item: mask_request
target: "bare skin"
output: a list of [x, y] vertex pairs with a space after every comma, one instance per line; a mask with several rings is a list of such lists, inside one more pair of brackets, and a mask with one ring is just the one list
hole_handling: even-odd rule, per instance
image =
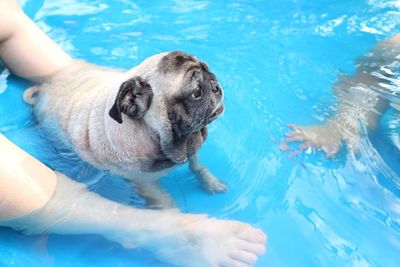
[[377, 127], [379, 120], [389, 107], [391, 103], [384, 95], [392, 92], [393, 84], [392, 75], [399, 67], [400, 63], [399, 59], [400, 51], [400, 35], [396, 35], [388, 40], [382, 41], [375, 46], [368, 54], [358, 60], [356, 73], [352, 76], [340, 76], [338, 81], [333, 85], [333, 90], [338, 99], [338, 104], [335, 115], [327, 119], [325, 123], [321, 125], [304, 126], [293, 124], [287, 124], [293, 130], [286, 134], [287, 138], [280, 145], [281, 150], [286, 151], [293, 150], [288, 144], [295, 142], [301, 142], [300, 149], [291, 153], [296, 154], [300, 153], [306, 149], [311, 148], [323, 151], [329, 157], [333, 157], [337, 154], [341, 147], [341, 143], [344, 142], [349, 150], [353, 152], [357, 151], [361, 127], [369, 131]]
[[[35, 159], [9, 141], [0, 133], [0, 220], [6, 218], [15, 217], [43, 207], [50, 198], [54, 191], [56, 184], [56, 177], [53, 171], [46, 166]], [[38, 178], [30, 179], [36, 173]]]
[[[195, 267], [200, 266], [243, 267], [252, 266], [265, 251], [266, 236], [263, 232], [247, 224], [236, 221], [217, 220], [203, 215], [184, 214], [177, 211], [165, 211], [143, 210], [118, 204], [87, 190], [85, 186], [79, 184], [65, 176], [50, 169], [0, 135], [0, 226], [8, 226], [34, 234], [46, 232], [64, 234], [98, 234], [127, 248], [142, 247], [154, 253], [160, 259], [179, 266]], [[5, 64], [14, 74], [34, 82], [40, 81], [42, 76], [48, 76], [61, 70], [75, 61], [49, 38], [26, 16], [14, 0], [0, 0], [0, 57]]]

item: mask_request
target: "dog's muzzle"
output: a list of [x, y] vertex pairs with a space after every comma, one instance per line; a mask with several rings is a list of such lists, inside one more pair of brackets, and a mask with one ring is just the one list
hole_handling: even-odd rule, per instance
[[207, 122], [208, 125], [210, 123], [219, 117], [224, 111], [224, 105], [221, 103], [212, 113]]

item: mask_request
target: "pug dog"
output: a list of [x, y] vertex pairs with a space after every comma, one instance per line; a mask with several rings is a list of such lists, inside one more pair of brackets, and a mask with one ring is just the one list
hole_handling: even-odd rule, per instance
[[207, 136], [207, 125], [219, 117], [223, 111], [223, 92], [215, 76], [205, 63], [190, 55], [179, 51], [174, 51], [151, 56], [129, 71], [124, 71], [97, 66], [84, 62], [76, 61], [64, 69], [42, 80], [39, 84], [26, 90], [23, 99], [34, 106], [34, 113], [39, 123], [52, 134], [73, 147], [80, 157], [101, 170], [108, 170], [131, 181], [140, 195], [145, 197], [147, 207], [161, 209], [174, 207], [174, 203], [170, 196], [160, 187], [158, 180], [178, 165], [189, 162], [189, 167], [206, 191], [210, 193], [225, 192], [227, 187], [200, 164], [196, 153], [203, 144]]

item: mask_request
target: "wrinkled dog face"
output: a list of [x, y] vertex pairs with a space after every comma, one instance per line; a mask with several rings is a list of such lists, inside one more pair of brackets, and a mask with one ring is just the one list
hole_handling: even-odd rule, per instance
[[159, 65], [160, 70], [165, 73], [171, 72], [183, 74], [181, 85], [177, 94], [169, 99], [168, 108], [168, 117], [172, 126], [174, 138], [180, 139], [185, 138], [195, 132], [199, 131], [221, 114], [223, 110], [222, 100], [223, 94], [221, 89], [214, 74], [210, 72], [206, 64], [197, 60], [192, 56], [179, 52], [173, 52], [164, 57], [161, 61]]
[[218, 84], [216, 77], [209, 69], [207, 65], [194, 57], [179, 51], [159, 54], [146, 60], [131, 71], [133, 77], [122, 83], [114, 104], [109, 113], [111, 117], [121, 124], [123, 120], [121, 114], [125, 114], [128, 118], [135, 120], [142, 120], [158, 134], [162, 151], [167, 159], [175, 163], [182, 163], [200, 148], [206, 137], [207, 131], [206, 126], [222, 114], [224, 108], [222, 103], [223, 93], [221, 88]]

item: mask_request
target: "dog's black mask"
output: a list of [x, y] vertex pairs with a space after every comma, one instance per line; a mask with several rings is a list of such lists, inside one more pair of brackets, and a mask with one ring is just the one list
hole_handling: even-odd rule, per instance
[[207, 125], [221, 115], [224, 108], [222, 103], [223, 93], [221, 88], [218, 83], [215, 75], [211, 72], [206, 64], [185, 53], [179, 51], [170, 53], [160, 62], [161, 71], [165, 73], [170, 71], [179, 72], [184, 72], [183, 84], [184, 88], [181, 90], [179, 95], [169, 99], [168, 110], [168, 118], [170, 122], [172, 131], [174, 152], [175, 156], [179, 158], [177, 161], [185, 160], [197, 151], [205, 141], [207, 131], [206, 129]]

